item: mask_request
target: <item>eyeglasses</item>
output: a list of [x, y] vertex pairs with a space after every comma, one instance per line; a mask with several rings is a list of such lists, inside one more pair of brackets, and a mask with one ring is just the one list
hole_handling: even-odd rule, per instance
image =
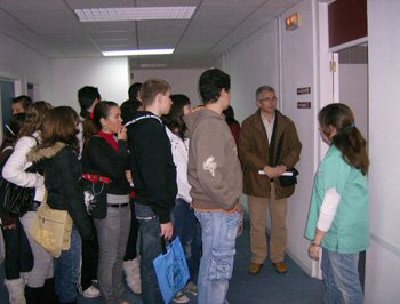
[[275, 101], [279, 98], [277, 97], [266, 97], [258, 99], [259, 102], [270, 102]]

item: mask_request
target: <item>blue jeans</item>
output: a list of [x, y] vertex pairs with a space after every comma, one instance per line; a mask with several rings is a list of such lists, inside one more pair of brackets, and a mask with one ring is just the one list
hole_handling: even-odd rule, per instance
[[191, 281], [197, 282], [200, 261], [201, 251], [201, 234], [199, 221], [197, 219], [194, 214], [194, 210], [190, 206], [190, 204], [185, 201], [181, 199], [176, 199], [176, 205], [174, 209], [174, 239], [177, 235], [179, 237], [182, 243], [184, 250], [191, 277]]
[[342, 254], [322, 248], [322, 259], [321, 263], [322, 275], [325, 282], [326, 289], [324, 303], [327, 304], [362, 304], [364, 301], [359, 278], [358, 265], [359, 254]]
[[163, 304], [163, 302], [156, 274], [154, 270], [153, 259], [162, 253], [160, 233], [161, 231], [159, 217], [155, 215], [150, 207], [138, 204], [135, 204], [135, 211], [139, 227], [139, 233], [140, 245], [139, 249], [142, 255], [141, 262], [142, 295], [142, 300], [144, 304]]
[[71, 246], [69, 250], [62, 251], [61, 256], [55, 259], [54, 273], [55, 275], [55, 291], [57, 295], [60, 302], [65, 303], [77, 301], [78, 293], [78, 287], [80, 275], [81, 239], [78, 230], [74, 227], [71, 234]]
[[202, 241], [203, 255], [201, 259], [198, 282], [199, 291], [198, 304], [224, 304], [226, 295], [232, 275], [235, 250], [235, 241], [239, 227], [240, 219], [240, 214], [236, 212], [229, 214], [220, 211], [210, 212], [194, 211], [200, 223], [202, 231]]

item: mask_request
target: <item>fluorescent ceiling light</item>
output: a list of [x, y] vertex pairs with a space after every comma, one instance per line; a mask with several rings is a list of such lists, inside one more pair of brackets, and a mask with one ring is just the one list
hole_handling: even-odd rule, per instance
[[75, 9], [74, 12], [78, 15], [80, 22], [102, 22], [125, 21], [135, 21], [159, 19], [190, 19], [195, 11], [196, 7], [192, 6], [183, 6], [181, 7], [136, 7], [114, 8], [104, 8], [82, 9]]
[[166, 55], [173, 54], [174, 50], [175, 49], [138, 49], [136, 50], [127, 50], [107, 51], [103, 51], [103, 56], [132, 56], [151, 55]]
[[146, 63], [138, 65], [143, 68], [154, 68], [167, 67], [167, 64], [162, 64], [164, 63], [159, 64], [155, 63]]

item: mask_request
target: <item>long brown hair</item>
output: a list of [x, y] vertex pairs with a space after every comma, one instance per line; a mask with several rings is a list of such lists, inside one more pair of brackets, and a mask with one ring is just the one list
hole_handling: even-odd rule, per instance
[[29, 106], [26, 112], [26, 116], [24, 125], [22, 129], [20, 130], [19, 137], [26, 136], [30, 136], [36, 131], [41, 129], [42, 125], [46, 112], [53, 108], [50, 104], [44, 101], [39, 101], [35, 102]]
[[358, 128], [354, 124], [354, 116], [351, 110], [347, 105], [339, 103], [334, 104], [330, 104], [322, 108], [318, 116], [321, 129], [325, 135], [329, 136], [330, 130], [329, 132], [330, 127], [335, 127], [337, 133], [332, 139], [332, 143], [342, 152], [344, 160], [355, 168], [360, 169], [363, 175], [367, 175], [368, 172], [369, 162], [367, 151], [366, 140], [361, 134]]
[[48, 112], [47, 113], [43, 123], [42, 132], [42, 147], [47, 147], [59, 142], [65, 143], [65, 144], [70, 146], [75, 152], [79, 152], [79, 145], [77, 137], [78, 131], [79, 116], [71, 107], [67, 106], [58, 106]]

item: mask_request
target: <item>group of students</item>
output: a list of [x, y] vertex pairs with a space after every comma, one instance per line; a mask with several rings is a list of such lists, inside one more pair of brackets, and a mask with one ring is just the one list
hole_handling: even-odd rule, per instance
[[[81, 110], [80, 116], [69, 106], [53, 107], [45, 102], [36, 102], [28, 106], [26, 114], [15, 114], [3, 137], [2, 153], [9, 150], [2, 172], [3, 177], [16, 184], [35, 188], [34, 203], [26, 214], [18, 218], [8, 214], [2, 214], [2, 230], [6, 246], [6, 281], [11, 303], [76, 303], [79, 292], [89, 297], [97, 297], [100, 289], [107, 303], [127, 303], [123, 280], [124, 269], [128, 285], [135, 293], [141, 293], [144, 304], [163, 303], [153, 264], [153, 259], [162, 253], [163, 242], [180, 236], [191, 272], [190, 281], [184, 291], [197, 295], [199, 304], [228, 303], [226, 296], [232, 274], [235, 251], [235, 240], [241, 228], [242, 209], [239, 200], [242, 190], [242, 172], [235, 141], [223, 115], [230, 103], [230, 76], [217, 68], [203, 72], [198, 83], [203, 105], [199, 111], [191, 111], [190, 101], [185, 95], [171, 95], [171, 86], [165, 80], [153, 79], [131, 86], [130, 99], [119, 107], [116, 103], [103, 101], [95, 87], [84, 87], [77, 92]], [[358, 252], [368, 247], [368, 194], [366, 180], [368, 165], [365, 141], [354, 124], [353, 114], [347, 106], [339, 104], [324, 106], [319, 115], [322, 138], [331, 146], [316, 176], [311, 207], [305, 236], [313, 241], [310, 250], [311, 257], [318, 259], [322, 245], [322, 271], [327, 284], [327, 303], [362, 303], [362, 297], [356, 266]], [[74, 223], [70, 250], [64, 250], [59, 258], [54, 258], [30, 238], [29, 227], [41, 203], [46, 199], [48, 207], [68, 211]], [[173, 300], [177, 303], [185, 303], [190, 300], [181, 291]], [[39, 168], [35, 174], [24, 171], [33, 163]]]
[[[21, 102], [26, 96], [15, 98], [12, 105], [17, 105], [10, 123], [5, 128], [1, 150], [2, 160], [2, 176], [10, 182], [27, 187], [35, 187], [35, 199], [27, 213], [19, 218], [5, 212], [1, 214], [2, 228], [6, 249], [6, 283], [9, 293], [10, 303], [76, 303], [79, 291], [86, 297], [98, 297], [100, 290], [107, 303], [127, 303], [122, 274], [123, 268], [126, 273], [127, 284], [136, 294], [142, 294], [140, 268], [143, 275], [144, 286], [156, 285], [153, 271], [148, 272], [154, 258], [150, 236], [154, 231], [159, 238], [160, 231], [149, 223], [151, 217], [156, 217], [161, 224], [162, 235], [168, 240], [178, 235], [182, 239], [192, 274], [198, 269], [200, 254], [199, 225], [190, 206], [190, 186], [187, 181], [186, 170], [188, 155], [188, 145], [182, 117], [191, 110], [189, 98], [183, 95], [171, 96], [174, 104], [171, 110], [170, 87], [165, 80], [149, 80], [143, 84], [137, 83], [130, 88], [130, 99], [121, 106], [124, 111], [124, 123], [133, 127], [122, 126], [121, 108], [115, 103], [103, 101], [96, 87], [84, 87], [79, 90], [78, 97], [81, 108], [80, 116], [69, 106], [52, 107], [48, 102]], [[71, 248], [63, 251], [60, 257], [55, 258], [31, 239], [29, 228], [39, 207], [45, 199], [50, 208], [67, 210], [74, 223], [71, 235]], [[143, 303], [157, 303], [159, 294], [145, 287], [143, 291]], [[180, 292], [174, 300], [178, 303], [186, 303], [190, 299]], [[192, 279], [187, 286], [187, 291], [197, 295], [197, 288]], [[142, 259], [140, 267], [137, 251], [138, 232], [140, 236]], [[38, 169], [33, 173], [24, 171], [33, 164]], [[197, 259], [197, 267], [190, 257], [192, 252]], [[142, 215], [151, 212], [154, 207], [156, 213], [148, 217]], [[136, 112], [144, 106], [146, 111]], [[132, 140], [128, 141], [127, 129]], [[161, 115], [168, 129], [160, 119]], [[175, 232], [172, 223], [174, 217]]]

